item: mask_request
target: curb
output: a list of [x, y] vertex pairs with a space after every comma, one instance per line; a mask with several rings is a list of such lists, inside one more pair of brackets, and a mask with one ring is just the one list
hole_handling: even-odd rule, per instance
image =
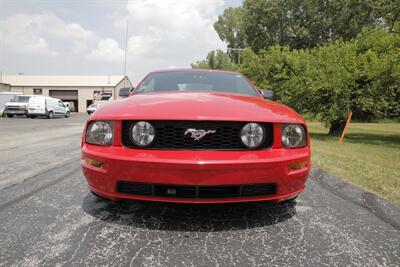
[[389, 224], [396, 229], [400, 231], [400, 207], [391, 202], [361, 188], [355, 185], [346, 182], [334, 176], [323, 170], [316, 168], [312, 168], [308, 177], [319, 184], [324, 188], [343, 199], [368, 210], [376, 217]]

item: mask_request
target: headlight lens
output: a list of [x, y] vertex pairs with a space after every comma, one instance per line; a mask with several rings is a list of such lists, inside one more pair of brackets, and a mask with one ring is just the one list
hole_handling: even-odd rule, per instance
[[113, 126], [114, 126], [112, 121], [92, 121], [87, 128], [86, 133], [86, 143], [98, 145], [107, 146], [112, 145], [113, 141]]
[[143, 147], [149, 146], [154, 141], [155, 135], [155, 129], [151, 123], [144, 121], [139, 121], [131, 127], [131, 139], [134, 143], [136, 146]]
[[240, 135], [242, 142], [246, 147], [251, 148], [256, 148], [260, 146], [264, 140], [265, 135], [265, 131], [263, 127], [260, 124], [256, 123], [249, 123], [245, 125], [244, 125], [241, 131]]
[[305, 129], [303, 125], [295, 124], [286, 124], [288, 125], [283, 125], [282, 130], [282, 143], [284, 147], [291, 148], [302, 147], [306, 146], [307, 143], [306, 138], [306, 133]]

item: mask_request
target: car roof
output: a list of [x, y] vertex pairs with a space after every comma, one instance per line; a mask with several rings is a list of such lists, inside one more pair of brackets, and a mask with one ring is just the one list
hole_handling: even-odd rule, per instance
[[51, 98], [53, 97], [42, 95], [34, 95], [32, 96], [30, 97], [32, 98], [36, 98], [34, 99], [41, 98]]
[[234, 71], [223, 70], [215, 69], [204, 69], [198, 68], [194, 69], [188, 68], [182, 68], [180, 69], [165, 69], [152, 71], [151, 73], [155, 73], [170, 72], [207, 72], [222, 73], [241, 74], [240, 72]]

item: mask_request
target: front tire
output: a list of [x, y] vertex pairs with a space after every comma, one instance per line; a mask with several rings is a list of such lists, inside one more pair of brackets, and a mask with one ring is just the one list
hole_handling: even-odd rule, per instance
[[70, 112], [68, 112], [65, 114], [65, 118], [69, 118], [70, 116]]
[[54, 114], [51, 110], [48, 115], [48, 119], [53, 119], [54, 118]]
[[6, 115], [8, 118], [12, 118], [14, 116], [12, 114], [8, 114]]
[[37, 116], [33, 115], [28, 116], [32, 119], [37, 118], [35, 117]]

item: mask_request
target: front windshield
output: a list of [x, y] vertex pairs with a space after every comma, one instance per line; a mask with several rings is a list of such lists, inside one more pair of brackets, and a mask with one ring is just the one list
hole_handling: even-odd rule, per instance
[[241, 74], [220, 72], [200, 71], [190, 72], [192, 71], [182, 71], [178, 72], [172, 71], [174, 72], [162, 72], [152, 73], [148, 75], [139, 87], [135, 90], [134, 94], [138, 94], [169, 91], [202, 91], [223, 92], [253, 96], [257, 96], [256, 92], [247, 80]]
[[26, 103], [28, 102], [30, 97], [28, 96], [16, 96], [15, 98], [15, 102]]

